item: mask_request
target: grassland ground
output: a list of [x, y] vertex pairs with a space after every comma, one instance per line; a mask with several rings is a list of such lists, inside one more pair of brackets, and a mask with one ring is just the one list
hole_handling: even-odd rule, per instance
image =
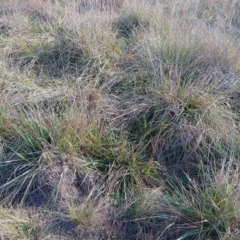
[[0, 223], [0, 239], [111, 240], [231, 240], [240, 239], [240, 41], [240, 4], [237, 0], [208, 1], [202, 0], [124, 1], [10, 0], [0, 0]]

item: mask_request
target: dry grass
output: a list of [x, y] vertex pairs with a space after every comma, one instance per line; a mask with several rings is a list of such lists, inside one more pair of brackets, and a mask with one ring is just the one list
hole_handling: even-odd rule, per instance
[[186, 239], [239, 239], [239, 174], [240, 60], [239, 56], [240, 8], [238, 1], [207, 1], [197, 0], [175, 1], [96, 1], [58, 0], [52, 1], [2, 0], [0, 8], [0, 213], [0, 239]]
[[0, 237], [2, 239], [29, 239], [33, 237], [34, 235], [34, 230], [36, 223], [36, 219], [29, 217], [27, 212], [20, 209], [16, 209], [3, 207], [1, 206], [0, 210], [1, 214], [0, 229], [1, 232]]

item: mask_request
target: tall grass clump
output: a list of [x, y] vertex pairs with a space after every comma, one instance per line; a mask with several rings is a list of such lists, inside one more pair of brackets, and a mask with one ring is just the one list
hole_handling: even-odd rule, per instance
[[[4, 154], [0, 168], [2, 173], [0, 189], [2, 193], [1, 196], [3, 200], [14, 201], [20, 201], [22, 205], [27, 198], [37, 186], [40, 188], [45, 185], [57, 183], [64, 175], [64, 171], [56, 178], [54, 183], [48, 182], [46, 175], [44, 180], [44, 173], [50, 168], [62, 169], [67, 158], [69, 162], [75, 157], [81, 141], [80, 140], [84, 133], [83, 125], [79, 122], [72, 121], [71, 111], [75, 119], [80, 115], [84, 113], [86, 118], [85, 127], [87, 127], [88, 121], [88, 106], [70, 104], [70, 99], [74, 97], [65, 92], [65, 95], [57, 95], [53, 92], [52, 98], [37, 98], [33, 99], [29, 98], [25, 103], [20, 103], [15, 107], [12, 115], [8, 117], [8, 132], [4, 139]], [[84, 167], [84, 160], [79, 160], [79, 164], [83, 163], [82, 170]]]
[[137, 224], [134, 224], [135, 232], [141, 234], [140, 229], [144, 228], [145, 234], [157, 239], [237, 239], [239, 236], [238, 226], [239, 216], [239, 210], [238, 203], [239, 199], [238, 188], [238, 181], [239, 174], [237, 169], [233, 170], [230, 165], [226, 166], [224, 161], [221, 170], [217, 173], [213, 171], [212, 173], [208, 172], [205, 176], [204, 184], [200, 186], [197, 182], [192, 179], [189, 183], [187, 188], [183, 186], [179, 181], [178, 186], [174, 186], [175, 191], [169, 194], [163, 189], [156, 189], [146, 193], [141, 199], [139, 199], [130, 207], [126, 216], [130, 222], [134, 218]]
[[5, 239], [153, 239], [239, 239], [239, 118], [240, 108], [239, 7], [238, 1], [194, 0], [144, 1], [123, 1], [31, 0], [2, 0], [0, 7], [0, 210], [2, 218], [0, 222], [0, 234]]
[[[163, 14], [162, 18], [158, 17], [150, 26], [147, 33], [136, 34], [137, 46], [134, 51], [134, 59], [139, 65], [135, 67], [137, 73], [145, 71], [144, 77], [134, 80], [139, 83], [135, 89], [141, 89], [140, 94], [136, 94], [138, 90], [134, 90], [132, 99], [124, 100], [122, 104], [123, 110], [123, 120], [133, 137], [137, 141], [144, 141], [149, 147], [149, 154], [161, 164], [168, 166], [168, 170], [177, 175], [181, 172], [187, 172], [197, 176], [200, 169], [198, 168], [200, 161], [209, 164], [218, 162], [222, 156], [228, 155], [232, 151], [238, 152], [238, 126], [235, 122], [237, 115], [232, 109], [231, 96], [239, 86], [238, 64], [235, 60], [238, 47], [226, 41], [220, 40], [222, 34], [218, 29], [210, 30], [208, 26], [194, 21], [190, 24], [186, 15], [181, 23], [172, 15], [172, 22], [166, 21]], [[205, 40], [198, 39], [201, 35], [205, 33]], [[158, 26], [158, 21], [162, 22]]]
[[[218, 165], [221, 158], [233, 152], [238, 153], [238, 127], [235, 123], [236, 114], [231, 111], [225, 103], [225, 97], [213, 94], [211, 90], [201, 89], [201, 87], [190, 84], [182, 85], [169, 80], [169, 83], [161, 84], [158, 92], [157, 87], [153, 88], [145, 98], [140, 97], [129, 102], [131, 110], [130, 116], [128, 119], [128, 128], [136, 141], [143, 141], [147, 145], [148, 153], [153, 159], [166, 166], [171, 173], [177, 176], [181, 172], [186, 172], [193, 176], [198, 176], [198, 171], [201, 171], [201, 163]], [[141, 106], [136, 109], [136, 105]]]

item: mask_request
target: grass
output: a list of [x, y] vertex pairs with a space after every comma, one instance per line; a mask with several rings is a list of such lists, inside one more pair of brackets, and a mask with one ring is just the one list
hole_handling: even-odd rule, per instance
[[27, 216], [27, 214], [25, 211], [11, 208], [6, 208], [1, 206], [1, 221], [0, 225], [1, 233], [1, 238], [4, 239], [29, 239], [34, 236], [34, 227], [36, 219]]
[[240, 7], [237, 1], [175, 1], [126, 1], [117, 3], [88, 1], [82, 5], [74, 1], [3, 1], [0, 7], [0, 128], [0, 210], [1, 214], [0, 227], [1, 239], [182, 239], [239, 239], [239, 110], [240, 73], [239, 42], [239, 15]]

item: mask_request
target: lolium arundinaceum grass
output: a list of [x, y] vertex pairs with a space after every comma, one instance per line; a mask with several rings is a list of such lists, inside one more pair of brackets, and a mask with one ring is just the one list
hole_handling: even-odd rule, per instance
[[2, 238], [13, 239], [123, 239], [188, 239], [239, 239], [239, 99], [240, 87], [239, 2], [234, 0], [225, 1], [175, 0], [163, 1], [125, 0], [120, 3], [113, 1], [84, 1], [84, 5], [76, 0], [46, 1], [28, 0], [2, 0], [0, 6], [0, 105], [0, 210], [2, 217], [0, 227]]
[[237, 115], [224, 105], [226, 98], [224, 94], [214, 92], [214, 87], [208, 84], [201, 86], [201, 81], [194, 83], [191, 79], [181, 84], [181, 80], [175, 81], [171, 79], [167, 79], [166, 81], [149, 88], [149, 93], [144, 97], [140, 97], [129, 101], [129, 109], [124, 111], [130, 116], [125, 120], [132, 137], [136, 140], [145, 142], [148, 152], [154, 160], [167, 167], [168, 170], [177, 177], [182, 172], [186, 172], [197, 177], [201, 170], [199, 167], [203, 160], [207, 165], [213, 162], [218, 162], [222, 156], [227, 154], [232, 151], [238, 152], [237, 143], [238, 141], [238, 125], [234, 123]]
[[90, 129], [84, 136], [83, 141], [80, 145], [80, 151], [87, 156], [91, 158], [95, 167], [105, 176], [109, 186], [109, 190], [112, 191], [112, 195], [117, 199], [123, 199], [120, 201], [125, 201], [143, 186], [156, 186], [160, 184], [160, 180], [157, 171], [157, 166], [155, 162], [148, 158], [145, 154], [145, 147], [142, 145], [135, 145], [127, 142], [127, 140], [123, 133], [109, 130], [106, 132], [99, 132], [102, 130]]
[[231, 163], [226, 165], [226, 161], [222, 161], [222, 169], [217, 172], [213, 169], [206, 173], [205, 178], [200, 185], [188, 176], [189, 181], [187, 188], [180, 182], [175, 183], [172, 187], [173, 191], [168, 193], [168, 188], [158, 188], [147, 191], [130, 205], [124, 215], [125, 222], [131, 222], [132, 226], [132, 231], [135, 235], [146, 236], [150, 236], [156, 239], [235, 239], [239, 237], [239, 232], [235, 230], [238, 225], [239, 213], [239, 208], [238, 204], [239, 198], [237, 187], [239, 179], [239, 174], [238, 169], [234, 169], [231, 165], [233, 161], [231, 159]]
[[[230, 227], [238, 225], [238, 218], [239, 210], [236, 204], [238, 197], [238, 193], [234, 187], [238, 177], [238, 170], [232, 171], [230, 176], [223, 170], [219, 173], [215, 173], [214, 179], [211, 183], [207, 182], [205, 186], [201, 188], [201, 187], [195, 185], [196, 183], [192, 182], [192, 188], [190, 188], [190, 193], [182, 188], [180, 195], [179, 194], [176, 200], [174, 197], [173, 205], [177, 204], [180, 214], [184, 214], [190, 223], [188, 227], [186, 223], [187, 230], [183, 230], [181, 234], [183, 239], [188, 239], [189, 236], [201, 239], [212, 238], [218, 238], [231, 239], [231, 234], [233, 234], [235, 239], [240, 234]], [[179, 201], [179, 196], [180, 198], [185, 195], [183, 202]]]
[[41, 159], [45, 147], [51, 144], [52, 140], [50, 135], [46, 128], [38, 122], [27, 118], [22, 114], [20, 112], [18, 121], [14, 123], [14, 119], [10, 124], [11, 128], [10, 134], [5, 139], [4, 156], [1, 162], [1, 172], [2, 176], [1, 181], [1, 196], [4, 198], [10, 198], [10, 201], [14, 201], [15, 198], [21, 201], [24, 201], [32, 186], [41, 167]]

